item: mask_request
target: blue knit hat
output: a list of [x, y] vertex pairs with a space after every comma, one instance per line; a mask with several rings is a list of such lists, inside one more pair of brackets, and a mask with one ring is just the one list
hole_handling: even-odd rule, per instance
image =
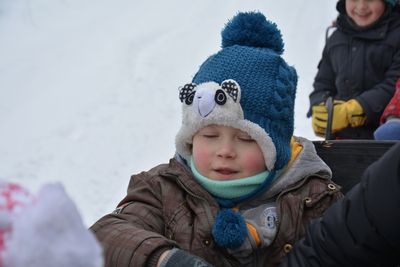
[[191, 147], [193, 135], [202, 128], [211, 124], [217, 124], [234, 127], [246, 132], [258, 143], [264, 155], [268, 169], [282, 169], [290, 159], [290, 142], [294, 129], [294, 106], [297, 81], [297, 75], [295, 69], [287, 64], [281, 56], [284, 46], [280, 32], [275, 24], [267, 20], [264, 15], [258, 12], [239, 13], [228, 22], [222, 32], [222, 49], [210, 57], [203, 63], [190, 84], [187, 84], [180, 89], [180, 99], [183, 103], [183, 117], [182, 126], [176, 137], [176, 144], [177, 152], [188, 160], [191, 155]]

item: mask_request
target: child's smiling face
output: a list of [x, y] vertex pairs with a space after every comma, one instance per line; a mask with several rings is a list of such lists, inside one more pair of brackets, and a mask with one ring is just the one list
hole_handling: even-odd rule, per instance
[[202, 175], [215, 180], [227, 180], [244, 178], [257, 174], [266, 170], [264, 156], [257, 142], [251, 138], [248, 134], [238, 129], [226, 126], [218, 125], [210, 125], [203, 128], [196, 133], [193, 138], [193, 148], [192, 152], [194, 163], [197, 169]]
[[361, 27], [365, 27], [370, 25], [377, 21], [385, 11], [385, 4], [383, 0], [346, 0], [346, 10], [347, 14], [357, 25]]

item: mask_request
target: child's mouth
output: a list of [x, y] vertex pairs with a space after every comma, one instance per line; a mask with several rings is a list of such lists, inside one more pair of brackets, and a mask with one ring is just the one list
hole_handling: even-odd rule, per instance
[[357, 13], [356, 16], [358, 16], [358, 17], [363, 19], [368, 18], [370, 14], [368, 13], [363, 14], [365, 13]]
[[216, 169], [215, 171], [220, 174], [225, 175], [232, 175], [237, 173], [237, 171], [227, 168], [222, 168], [220, 169]]

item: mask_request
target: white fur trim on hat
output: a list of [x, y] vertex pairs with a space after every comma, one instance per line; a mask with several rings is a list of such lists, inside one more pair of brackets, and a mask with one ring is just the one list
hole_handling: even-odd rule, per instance
[[243, 111], [240, 104], [241, 93], [239, 84], [233, 80], [225, 80], [220, 85], [214, 82], [208, 82], [197, 85], [193, 83], [187, 84], [180, 89], [180, 99], [183, 103], [182, 112], [182, 125], [176, 137], [175, 143], [177, 152], [187, 160], [190, 159], [192, 152], [192, 141], [193, 137], [200, 129], [213, 124], [233, 127], [245, 132], [251, 136], [259, 145], [264, 156], [266, 166], [268, 170], [273, 170], [276, 159], [276, 148], [269, 134], [261, 127], [257, 124], [244, 119]]

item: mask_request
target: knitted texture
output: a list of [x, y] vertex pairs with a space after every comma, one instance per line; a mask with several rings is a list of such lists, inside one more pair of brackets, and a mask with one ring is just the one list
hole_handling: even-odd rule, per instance
[[247, 236], [247, 229], [245, 221], [241, 214], [230, 209], [222, 209], [217, 215], [213, 226], [212, 233], [214, 239], [217, 244], [222, 247], [227, 248], [237, 248], [241, 246], [245, 240]]
[[226, 25], [221, 34], [222, 36], [222, 48], [223, 48], [235, 45], [255, 47], [267, 47], [273, 49], [279, 54], [283, 53], [284, 47], [282, 37], [275, 23], [268, 21], [263, 14], [250, 12], [252, 13], [239, 13]]
[[[192, 80], [195, 85], [211, 81], [220, 83], [228, 79], [234, 80], [240, 85], [241, 91], [240, 105], [243, 110], [244, 119], [260, 126], [271, 139], [276, 149], [276, 157], [275, 168], [279, 169], [285, 166], [290, 157], [290, 141], [294, 129], [294, 106], [297, 81], [297, 75], [295, 69], [289, 66], [280, 55], [283, 51], [283, 44], [281, 35], [275, 24], [267, 20], [261, 13], [251, 12], [237, 14], [226, 26], [222, 32], [222, 49], [217, 53], [209, 57], [202, 65]], [[272, 155], [263, 155], [267, 157]]]

